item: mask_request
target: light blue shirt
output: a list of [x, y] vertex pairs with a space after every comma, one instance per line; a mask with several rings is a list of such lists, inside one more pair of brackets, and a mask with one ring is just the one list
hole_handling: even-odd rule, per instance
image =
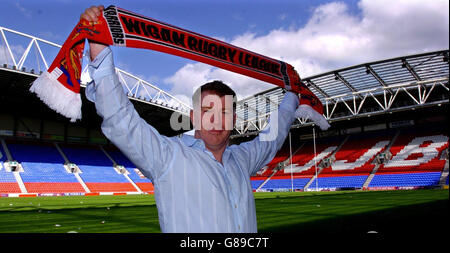
[[140, 117], [127, 97], [115, 73], [112, 53], [108, 46], [89, 65], [89, 70], [92, 81], [86, 86], [86, 97], [94, 102], [98, 113], [103, 119], [101, 127], [104, 134], [113, 143], [153, 182], [155, 199], [157, 206], [161, 232], [189, 232], [252, 233], [257, 232], [257, 223], [255, 205], [250, 177], [272, 160], [283, 143], [294, 120], [294, 113], [298, 105], [298, 96], [288, 91], [278, 110], [278, 129], [272, 141], [265, 141], [261, 136], [271, 130], [267, 126], [254, 140], [237, 145], [228, 146], [223, 153], [222, 164], [218, 162], [210, 151], [206, 149], [203, 141], [187, 134], [181, 137], [167, 137], [160, 134]]

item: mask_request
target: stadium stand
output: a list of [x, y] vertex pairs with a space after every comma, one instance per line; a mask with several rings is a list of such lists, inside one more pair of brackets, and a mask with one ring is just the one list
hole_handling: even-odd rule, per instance
[[[69, 144], [59, 144], [30, 141], [20, 141], [6, 140], [5, 144], [13, 160], [18, 162], [21, 166], [21, 171], [7, 171], [3, 164], [8, 160], [2, 146], [0, 146], [0, 194], [30, 193], [39, 195], [54, 194], [88, 194], [111, 193], [117, 194], [122, 193], [153, 193], [153, 185], [120, 151], [114, 148], [107, 148], [110, 152], [102, 151], [102, 147], [91, 145]], [[75, 164], [78, 170], [74, 172], [70, 170], [68, 164]], [[61, 147], [61, 153], [57, 150]]]
[[[316, 138], [316, 160], [315, 158], [313, 139], [297, 140], [292, 143], [292, 166], [289, 158], [290, 148], [285, 144], [274, 159], [251, 178], [253, 191], [320, 190], [404, 188], [431, 187], [444, 183], [448, 186], [448, 174], [443, 174], [445, 166], [448, 166], [448, 137], [442, 129], [404, 128]], [[15, 194], [20, 193], [51, 194], [153, 193], [153, 183], [141, 173], [131, 161], [112, 145], [76, 144], [45, 142], [26, 140], [5, 140], [5, 144], [13, 161], [17, 161], [22, 166], [20, 171], [7, 171], [4, 164], [8, 159], [4, 147], [0, 144], [0, 194]], [[381, 154], [387, 154], [388, 159], [378, 163], [376, 158]], [[70, 171], [67, 164], [74, 164], [79, 171]], [[317, 168], [313, 165], [317, 162]]]
[[[257, 177], [253, 177], [252, 187], [256, 191], [311, 190], [360, 189], [376, 189], [401, 187], [429, 187], [438, 186], [440, 179], [445, 181], [448, 186], [448, 171], [445, 178], [441, 179], [448, 158], [446, 154], [449, 145], [448, 137], [441, 128], [430, 129], [426, 128], [406, 128], [399, 130], [394, 129], [359, 133], [338, 137], [324, 137], [316, 140], [316, 147], [317, 177], [314, 165], [314, 155], [312, 141], [308, 141], [292, 156], [292, 175], [289, 157], [282, 162], [279, 162], [280, 158], [285, 158], [286, 150], [281, 150], [274, 160], [280, 164], [282, 168], [275, 168], [275, 173], [267, 180], [263, 181]], [[380, 162], [375, 159], [381, 154], [387, 154], [388, 159]]]
[[24, 171], [19, 173], [27, 192], [40, 193], [54, 193], [77, 192], [85, 192], [74, 175], [66, 172], [63, 166], [64, 161], [54, 146], [42, 144], [8, 144], [8, 147], [14, 159], [21, 163]]
[[436, 185], [439, 181], [440, 176], [442, 172], [429, 172], [425, 173], [411, 173], [389, 174], [380, 174], [375, 176], [370, 185], [374, 187], [389, 187], [389, 186], [393, 187], [404, 186], [408, 187], [421, 186], [431, 186]]
[[397, 139], [390, 150], [392, 157], [387, 163], [381, 165], [369, 186], [378, 187], [387, 186], [426, 186], [435, 185], [438, 183], [446, 161], [442, 159], [444, 150], [448, 148], [448, 136], [442, 134], [442, 131], [419, 131], [416, 129], [407, 129]]
[[319, 174], [318, 179], [314, 179], [310, 187], [327, 188], [362, 188], [369, 175], [373, 170], [376, 164], [372, 163], [375, 156], [383, 151], [389, 143], [390, 139], [388, 136], [393, 136], [388, 132], [378, 132], [372, 133], [363, 133], [350, 136], [336, 153], [333, 158], [333, 162], [329, 166], [324, 168]]
[[[312, 141], [303, 141], [299, 148], [293, 153], [292, 160], [292, 170], [288, 157], [282, 162], [285, 168], [272, 171], [273, 175], [264, 185], [259, 185], [261, 190], [290, 189], [294, 185], [299, 188], [294, 189], [303, 189], [315, 174], [316, 168], [314, 162], [318, 164], [325, 158], [331, 155], [333, 153], [342, 141], [343, 137], [335, 137], [333, 138], [328, 138], [318, 139], [316, 143], [316, 152], [317, 154], [316, 161], [314, 161], [314, 146]], [[286, 155], [286, 151], [282, 149], [278, 152]], [[278, 161], [278, 155], [273, 159]], [[288, 151], [287, 152], [289, 155], [289, 147], [287, 147]], [[291, 177], [293, 182], [291, 184]]]
[[7, 172], [5, 167], [4, 164], [7, 160], [6, 154], [1, 145], [0, 146], [0, 192], [1, 194], [12, 193], [20, 193], [21, 191], [13, 173], [11, 172]]
[[122, 166], [129, 172], [128, 176], [138, 187], [141, 191], [146, 192], [152, 193], [154, 189], [151, 180], [145, 177], [128, 158], [124, 155], [120, 151], [112, 147], [107, 150], [108, 153], [117, 164]]
[[77, 164], [77, 165], [81, 171], [80, 176], [83, 180], [91, 192], [130, 192], [137, 191], [124, 175], [119, 173], [114, 169], [112, 161], [99, 149], [95, 149], [88, 146], [65, 145], [61, 147], [62, 150], [66, 155], [70, 162]]
[[375, 166], [371, 161], [373, 160], [376, 155], [384, 151], [391, 139], [390, 136], [393, 136], [393, 131], [375, 131], [377, 132], [361, 133], [350, 136], [337, 153], [336, 153], [334, 158], [335, 162], [321, 172], [322, 176], [339, 174], [348, 175], [369, 175]]

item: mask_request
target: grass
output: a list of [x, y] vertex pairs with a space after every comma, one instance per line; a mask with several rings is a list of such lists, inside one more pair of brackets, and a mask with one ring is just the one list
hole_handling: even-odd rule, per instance
[[[366, 234], [370, 231], [375, 231], [382, 234], [389, 234], [403, 232], [422, 232], [444, 228], [448, 229], [448, 212], [449, 190], [411, 190], [409, 191], [359, 191], [337, 192], [255, 193], [255, 199], [259, 232], [285, 232], [335, 234], [349, 233]], [[152, 195], [126, 195], [124, 196], [75, 196], [53, 197], [15, 198], [0, 198], [0, 233], [65, 233], [69, 232], [88, 233], [151, 233], [160, 232], [155, 201]]]
[[330, 235], [355, 234], [364, 235], [371, 230], [383, 234], [406, 233], [424, 233], [424, 228], [431, 229], [440, 229], [448, 227], [448, 206], [449, 194], [448, 190], [419, 190], [415, 191], [393, 191], [361, 192], [353, 191], [349, 192], [303, 193], [297, 196], [279, 195], [270, 199], [260, 199], [256, 201], [257, 209], [265, 212], [258, 212], [259, 232], [295, 232], [303, 234], [312, 234], [317, 233]]

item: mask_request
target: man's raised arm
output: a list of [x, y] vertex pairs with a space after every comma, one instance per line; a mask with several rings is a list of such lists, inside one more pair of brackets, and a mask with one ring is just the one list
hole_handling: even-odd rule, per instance
[[[101, 5], [97, 6], [92, 6], [84, 11], [80, 16], [80, 20], [84, 19], [90, 22], [95, 22], [97, 21], [99, 16], [104, 9], [104, 5]], [[90, 55], [90, 60], [93, 61], [96, 57], [103, 49], [107, 47], [108, 46], [100, 43], [97, 43], [93, 41], [89, 41]]]
[[255, 173], [272, 160], [283, 144], [289, 132], [291, 125], [295, 119], [295, 111], [299, 104], [299, 100], [298, 95], [292, 92], [287, 92], [278, 109], [271, 114], [268, 125], [262, 130], [256, 138], [251, 141], [243, 143], [238, 146], [241, 152], [235, 153], [242, 156], [241, 161], [245, 161], [249, 164], [242, 166], [247, 169], [250, 176]]
[[[120, 149], [133, 163], [140, 168], [145, 175], [152, 180], [160, 175], [168, 158], [171, 148], [170, 142], [169, 138], [160, 135], [157, 131], [143, 120], [136, 111], [133, 105], [125, 94], [117, 76], [115, 72], [115, 68], [111, 49], [107, 46], [93, 42], [89, 42], [90, 50], [91, 62], [88, 67], [89, 73], [92, 80], [86, 87], [86, 98], [94, 103], [98, 114], [103, 118], [101, 128], [106, 137]], [[80, 16], [94, 23], [100, 13], [101, 7], [91, 7]]]

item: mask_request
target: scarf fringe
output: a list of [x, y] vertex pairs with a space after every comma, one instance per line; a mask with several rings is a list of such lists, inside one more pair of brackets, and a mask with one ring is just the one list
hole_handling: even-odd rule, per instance
[[312, 121], [317, 125], [319, 126], [321, 130], [327, 130], [330, 126], [330, 125], [325, 118], [310, 106], [306, 104], [300, 104], [295, 113], [295, 116], [298, 118], [310, 119]]
[[81, 119], [81, 105], [82, 103], [80, 94], [73, 92], [65, 87], [51, 74], [46, 71], [34, 81], [30, 89], [31, 92], [36, 93], [39, 98], [47, 105], [52, 109], [66, 117], [71, 119], [69, 120], [74, 123], [77, 119]]

